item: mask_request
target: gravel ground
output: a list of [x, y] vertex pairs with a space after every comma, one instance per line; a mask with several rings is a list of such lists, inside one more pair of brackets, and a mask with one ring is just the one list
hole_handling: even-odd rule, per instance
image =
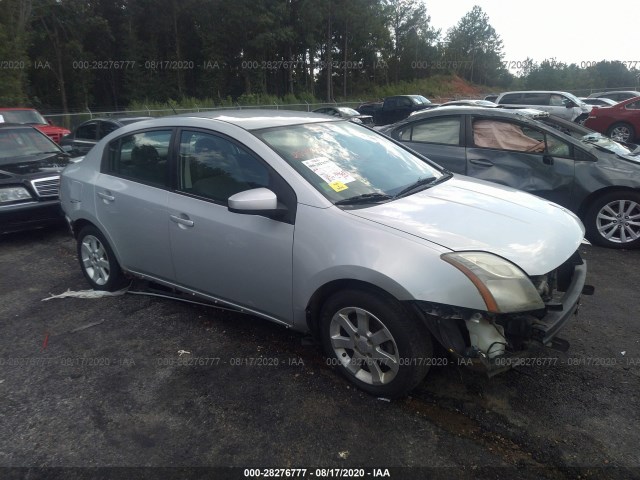
[[[244, 478], [244, 468], [308, 468], [307, 478], [325, 476], [315, 468], [365, 468], [365, 477], [375, 476], [374, 468], [389, 469], [390, 478], [640, 478], [640, 411], [638, 407], [640, 364], [640, 327], [637, 304], [639, 252], [584, 247], [581, 252], [588, 263], [588, 282], [596, 287], [595, 296], [585, 297], [579, 315], [560, 335], [572, 344], [567, 353], [544, 350], [537, 354], [546, 364], [523, 366], [490, 379], [454, 363], [433, 368], [422, 385], [408, 398], [391, 402], [369, 396], [353, 388], [328, 365], [319, 347], [300, 335], [256, 318], [160, 298], [130, 294], [100, 299], [67, 298], [41, 301], [51, 293], [88, 289], [75, 258], [75, 243], [64, 228], [0, 236], [0, 433], [0, 478], [65, 478], [121, 474], [125, 478], [184, 478], [196, 476]], [[102, 467], [172, 467], [168, 470], [147, 469], [125, 470]], [[238, 470], [210, 470], [193, 467], [234, 467]]]

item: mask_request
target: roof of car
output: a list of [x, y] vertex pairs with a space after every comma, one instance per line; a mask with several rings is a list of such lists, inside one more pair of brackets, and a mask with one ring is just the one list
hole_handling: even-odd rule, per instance
[[265, 128], [311, 123], [338, 121], [345, 121], [337, 117], [331, 118], [325, 115], [311, 112], [303, 112], [288, 110], [248, 109], [237, 110], [232, 109], [206, 112], [187, 113], [165, 118], [189, 117], [194, 118], [202, 118], [223, 121], [240, 127], [247, 130], [253, 130]]

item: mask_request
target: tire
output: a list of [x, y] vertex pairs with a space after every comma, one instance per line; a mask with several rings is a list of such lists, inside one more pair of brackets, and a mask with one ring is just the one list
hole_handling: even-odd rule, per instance
[[77, 252], [80, 265], [85, 278], [94, 290], [116, 291], [121, 288], [126, 284], [126, 280], [111, 248], [104, 236], [95, 226], [85, 226], [79, 233], [77, 240]]
[[422, 381], [428, 372], [433, 354], [433, 346], [431, 337], [426, 328], [395, 299], [361, 290], [346, 290], [334, 294], [324, 303], [320, 317], [320, 332], [323, 347], [328, 358], [346, 378], [359, 388], [375, 396], [394, 398], [405, 395]]
[[611, 126], [607, 132], [607, 135], [612, 139], [617, 141], [626, 142], [633, 142], [635, 136], [635, 132], [633, 127], [629, 124], [623, 122], [619, 122]]
[[632, 191], [620, 191], [608, 193], [597, 198], [587, 211], [585, 217], [585, 225], [588, 239], [593, 243], [601, 246], [618, 249], [623, 248], [631, 249], [640, 247], [640, 194]]

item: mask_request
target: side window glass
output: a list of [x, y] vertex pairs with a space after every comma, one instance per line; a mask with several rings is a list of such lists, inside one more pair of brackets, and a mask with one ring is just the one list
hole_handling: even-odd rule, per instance
[[547, 151], [550, 155], [562, 157], [571, 157], [571, 145], [562, 140], [551, 135], [547, 135]]
[[636, 101], [626, 105], [626, 109], [636, 110], [640, 110], [640, 101]]
[[97, 136], [97, 123], [93, 122], [82, 126], [77, 129], [75, 137], [76, 139], [87, 140], [96, 140]]
[[520, 103], [521, 98], [521, 94], [506, 94], [501, 98], [500, 103], [503, 104], [516, 104]]
[[542, 153], [545, 149], [544, 134], [540, 131], [527, 127], [522, 127], [517, 124], [505, 121], [487, 120], [473, 120], [473, 128], [474, 144], [478, 147], [534, 153]]
[[565, 101], [569, 101], [570, 100], [564, 97], [564, 96], [557, 94], [551, 94], [550, 99], [549, 105], [556, 106], [563, 106]]
[[420, 142], [437, 143], [451, 145], [459, 145], [460, 127], [460, 117], [446, 117], [433, 119], [414, 125], [411, 140], [415, 142]]
[[110, 173], [144, 183], [162, 187], [166, 186], [168, 155], [172, 134], [171, 130], [143, 132], [129, 135], [113, 141], [109, 144], [107, 168], [105, 173]]
[[253, 188], [270, 187], [270, 177], [267, 167], [250, 153], [225, 138], [201, 132], [183, 131], [180, 140], [179, 173], [179, 190], [208, 198], [226, 205], [228, 198], [236, 193]]
[[106, 136], [112, 132], [119, 128], [117, 125], [110, 122], [103, 122], [100, 124], [99, 139], [105, 138], [104, 137]]

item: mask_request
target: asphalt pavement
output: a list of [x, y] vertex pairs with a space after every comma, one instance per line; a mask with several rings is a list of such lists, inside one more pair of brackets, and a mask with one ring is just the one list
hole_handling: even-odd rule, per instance
[[588, 265], [588, 283], [596, 287], [595, 295], [583, 298], [579, 314], [560, 335], [572, 344], [566, 353], [543, 349], [517, 368], [490, 379], [445, 357], [408, 398], [392, 401], [372, 397], [350, 386], [327, 362], [319, 347], [299, 334], [254, 317], [156, 297], [127, 294], [102, 298], [60, 298], [42, 301], [51, 295], [88, 289], [75, 255], [75, 242], [63, 227], [0, 236], [0, 478], [71, 478], [75, 475], [96, 478], [117, 472], [127, 477], [169, 478], [173, 473], [185, 479], [193, 476], [247, 478], [273, 477], [322, 478], [415, 478], [640, 478], [640, 408], [640, 324], [638, 302], [640, 252], [584, 247], [580, 249]]

